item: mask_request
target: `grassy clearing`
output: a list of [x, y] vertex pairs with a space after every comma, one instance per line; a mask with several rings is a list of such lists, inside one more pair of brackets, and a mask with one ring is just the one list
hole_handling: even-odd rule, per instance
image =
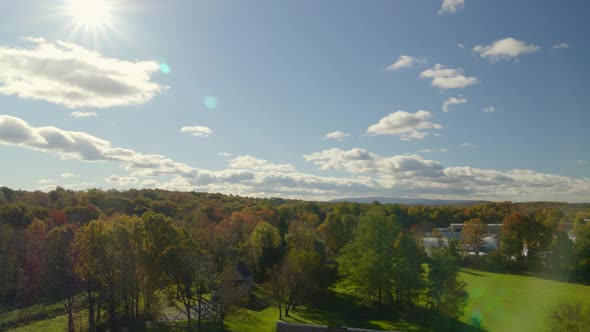
[[[486, 331], [543, 331], [546, 325], [544, 321], [548, 311], [554, 304], [562, 302], [571, 303], [575, 302], [590, 303], [590, 286], [586, 286], [548, 280], [532, 277], [485, 272], [463, 268], [461, 278], [467, 282], [470, 296], [469, 304], [460, 322], [451, 322], [452, 326], [443, 326], [440, 319], [427, 310], [420, 310], [412, 316], [399, 316], [394, 313], [371, 310], [358, 306], [355, 296], [344, 289], [336, 287], [313, 307], [301, 307], [284, 321], [312, 324], [333, 325], [338, 324], [363, 328], [402, 331], [479, 331], [474, 326], [481, 325]], [[226, 331], [273, 331], [278, 317], [278, 310], [271, 306], [263, 292], [257, 287], [251, 300], [243, 307], [230, 314], [226, 320]], [[16, 331], [42, 331], [46, 332], [63, 331], [67, 324], [67, 316], [63, 315], [53, 318], [39, 321], [13, 330]], [[187, 322], [179, 321], [150, 326], [150, 331], [183, 331]], [[208, 323], [208, 330], [213, 331], [218, 330], [216, 324]], [[85, 310], [76, 315], [76, 320], [85, 318]]]
[[[427, 310], [419, 309], [417, 313], [410, 317], [399, 316], [389, 310], [381, 311], [366, 308], [358, 305], [356, 297], [342, 288], [335, 287], [313, 307], [301, 307], [289, 317], [283, 317], [284, 321], [297, 323], [327, 325], [335, 325], [339, 324], [345, 326], [381, 330], [410, 331], [439, 331], [443, 330], [462, 331], [472, 331], [472, 328], [461, 322], [444, 322], [451, 327], [443, 326], [440, 319]], [[266, 304], [257, 307], [249, 305], [238, 310], [228, 317], [226, 324], [228, 329], [232, 331], [274, 331], [275, 325], [278, 318], [278, 310]], [[254, 294], [260, 299], [264, 298], [260, 291]]]
[[555, 304], [580, 302], [590, 304], [590, 286], [586, 286], [531, 277], [515, 275], [493, 273], [467, 269], [463, 269], [460, 277], [468, 283], [467, 287], [470, 297], [469, 304], [462, 319], [465, 323], [474, 324], [481, 323], [484, 328], [490, 331], [542, 331], [546, 328], [545, 319], [550, 308]]

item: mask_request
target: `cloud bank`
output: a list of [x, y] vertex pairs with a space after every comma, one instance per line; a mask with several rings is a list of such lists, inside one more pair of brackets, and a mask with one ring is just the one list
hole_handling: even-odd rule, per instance
[[[320, 172], [346, 172], [344, 176], [323, 176], [301, 172], [289, 164], [277, 164], [248, 155], [236, 157], [230, 161], [227, 168], [215, 171], [199, 169], [160, 155], [146, 154], [120, 147], [113, 147], [110, 142], [83, 132], [68, 131], [54, 127], [35, 127], [21, 119], [6, 115], [0, 115], [0, 144], [32, 149], [55, 155], [61, 158], [72, 158], [87, 162], [110, 162], [120, 164], [127, 174], [110, 176], [104, 179], [105, 183], [119, 187], [144, 187], [174, 190], [220, 192], [230, 194], [267, 197], [274, 196], [311, 199], [324, 199], [359, 196], [392, 196], [475, 199], [550, 200], [585, 201], [590, 195], [590, 179], [542, 173], [524, 169], [501, 170], [490, 170], [464, 166], [448, 167], [439, 162], [414, 154], [384, 156], [359, 148], [345, 150], [334, 148], [307, 154], [302, 157]], [[67, 188], [85, 188], [97, 185], [93, 182], [84, 182], [76, 184], [68, 184]], [[51, 182], [42, 182], [48, 190], [56, 186]]]

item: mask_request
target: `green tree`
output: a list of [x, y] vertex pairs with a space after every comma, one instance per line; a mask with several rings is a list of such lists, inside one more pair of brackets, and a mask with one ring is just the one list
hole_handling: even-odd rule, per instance
[[134, 231], [135, 243], [138, 256], [139, 282], [142, 292], [144, 307], [144, 318], [151, 319], [155, 318], [158, 300], [156, 293], [158, 290], [166, 286], [166, 257], [165, 252], [175, 237], [175, 231], [171, 219], [161, 214], [156, 214], [152, 212], [147, 212], [142, 215], [141, 222], [136, 224]]
[[383, 210], [378, 206], [369, 210], [360, 219], [352, 240], [342, 248], [342, 254], [339, 259], [341, 270], [347, 281], [355, 288], [375, 299], [380, 304], [391, 301], [392, 275], [392, 267], [393, 245], [400, 231], [400, 226], [397, 222], [395, 216], [387, 216]]
[[265, 272], [281, 258], [281, 237], [278, 228], [264, 221], [259, 221], [253, 231], [249, 240], [251, 251], [251, 255], [253, 262], [254, 272], [258, 280], [263, 280]]
[[431, 257], [425, 273], [427, 282], [427, 302], [430, 307], [448, 317], [456, 318], [462, 314], [468, 300], [468, 294], [466, 290], [466, 283], [459, 279], [458, 275], [459, 269], [458, 262], [447, 249], [434, 249], [431, 253]]
[[423, 284], [422, 276], [424, 271], [422, 266], [425, 260], [424, 250], [418, 245], [413, 237], [405, 233], [400, 233], [394, 245], [392, 272], [394, 291], [396, 299], [398, 303], [406, 306], [414, 304], [417, 304], [419, 295], [424, 285]]

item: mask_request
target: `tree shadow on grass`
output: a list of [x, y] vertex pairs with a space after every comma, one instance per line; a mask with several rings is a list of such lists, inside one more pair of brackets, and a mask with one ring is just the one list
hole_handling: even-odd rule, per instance
[[379, 330], [383, 329], [383, 325], [391, 326], [393, 330], [410, 331], [451, 331], [484, 332], [483, 328], [467, 324], [456, 319], [443, 316], [432, 310], [422, 307], [416, 307], [402, 311], [395, 308], [387, 307], [378, 308], [359, 305], [355, 296], [341, 293], [330, 292], [323, 297], [313, 305], [302, 308], [297, 311], [298, 315], [317, 324], [334, 326], [339, 325], [343, 326]]
[[464, 269], [462, 270], [461, 271], [461, 272], [466, 274], [480, 277], [484, 277], [486, 276], [480, 273], [469, 271], [465, 269]]

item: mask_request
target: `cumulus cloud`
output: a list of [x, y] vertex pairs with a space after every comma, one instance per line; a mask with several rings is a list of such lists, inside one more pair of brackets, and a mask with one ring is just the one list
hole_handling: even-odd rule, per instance
[[[148, 187], [176, 190], [218, 192], [251, 196], [300, 198], [321, 200], [339, 197], [374, 196], [440, 197], [465, 199], [528, 200], [553, 200], [586, 201], [590, 194], [590, 178], [575, 178], [520, 169], [505, 171], [480, 169], [467, 166], [446, 167], [437, 161], [427, 159], [415, 154], [384, 156], [359, 148], [349, 150], [333, 149], [303, 155], [305, 161], [317, 165], [322, 172], [342, 171], [350, 174], [343, 176], [323, 176], [299, 172], [290, 164], [276, 164], [250, 156], [242, 156], [232, 159], [229, 168], [215, 171], [195, 168], [160, 155], [143, 154], [132, 150], [113, 146], [109, 142], [86, 133], [68, 131], [53, 127], [34, 127], [20, 119], [0, 114], [0, 144], [23, 147], [57, 155], [63, 158], [75, 158], [84, 161], [119, 163], [127, 173], [106, 177], [105, 182], [114, 185]], [[82, 189], [97, 186], [93, 181], [60, 185], [65, 188]], [[44, 190], [55, 189], [55, 182], [40, 182]]]
[[413, 57], [406, 55], [400, 55], [395, 62], [391, 64], [385, 68], [385, 71], [396, 71], [405, 68], [413, 67], [414, 65], [427, 63], [427, 60], [424, 58], [419, 58]]
[[551, 47], [554, 49], [566, 49], [570, 47], [569, 44], [565, 43], [566, 42], [562, 42], [557, 44], [556, 44]]
[[229, 164], [229, 168], [240, 169], [248, 169], [262, 171], [292, 172], [295, 171], [295, 167], [289, 164], [274, 164], [267, 161], [263, 159], [259, 159], [249, 155], [245, 155], [243, 156], [239, 156], [231, 160]]
[[467, 103], [467, 99], [462, 97], [450, 97], [444, 101], [442, 105], [442, 109], [444, 112], [448, 112], [452, 110], [454, 109], [450, 106], [453, 105], [463, 104]]
[[329, 133], [328, 133], [323, 136], [322, 135], [322, 139], [330, 139], [342, 141], [345, 138], [350, 136], [350, 134], [342, 131], [334, 131]]
[[116, 106], [138, 105], [146, 103], [166, 88], [152, 81], [151, 76], [160, 69], [157, 62], [151, 61], [129, 61], [109, 57], [75, 44], [61, 41], [49, 42], [41, 38], [27, 38], [35, 45], [31, 48], [0, 46], [0, 93], [7, 95], [15, 95], [21, 98], [40, 100], [62, 105], [69, 108], [86, 107], [104, 108]]
[[393, 175], [406, 177], [418, 175], [423, 176], [438, 176], [443, 167], [437, 162], [430, 160], [426, 160], [417, 155], [400, 155], [389, 157], [383, 157], [360, 148], [355, 148], [347, 151], [335, 148], [331, 149], [304, 155], [305, 160], [313, 163], [318, 166], [323, 170], [344, 170], [353, 173], [368, 173], [382, 175]]
[[63, 130], [55, 127], [33, 127], [22, 119], [6, 115], [0, 115], [0, 144], [15, 145], [54, 154], [64, 159], [76, 159], [89, 162], [112, 161], [123, 163], [127, 170], [146, 175], [179, 174], [186, 176], [195, 176], [198, 171], [184, 164], [175, 162], [161, 155], [143, 154], [126, 148], [112, 147], [111, 143], [87, 133]]
[[495, 108], [494, 106], [490, 106], [485, 108], [482, 110], [482, 112], [487, 113], [493, 113], [495, 112]]
[[429, 133], [425, 130], [438, 129], [442, 129], [444, 126], [428, 121], [432, 116], [431, 112], [422, 110], [412, 113], [404, 111], [399, 111], [392, 113], [385, 117], [379, 120], [379, 122], [368, 127], [367, 132], [368, 134], [377, 135], [390, 135], [399, 136], [401, 140], [424, 139]]
[[527, 44], [526, 42], [515, 39], [511, 37], [510, 37], [496, 41], [489, 45], [478, 45], [473, 48], [473, 51], [483, 58], [490, 60], [491, 62], [495, 62], [506, 59], [515, 58], [521, 55], [536, 52], [542, 49], [538, 46], [533, 44]]
[[479, 147], [478, 145], [471, 143], [466, 142], [464, 143], [459, 144], [460, 147], [467, 148], [475, 148]]
[[444, 153], [448, 152], [448, 149], [444, 148], [439, 148], [441, 149], [422, 149], [417, 152], [422, 153], [432, 153], [437, 152]]
[[304, 156], [305, 160], [313, 163], [324, 170], [343, 170], [359, 176], [364, 174], [377, 182], [378, 186], [372, 188], [372, 193], [387, 192], [395, 191], [397, 195], [419, 195], [423, 197], [448, 197], [478, 199], [553, 200], [558, 196], [577, 201], [585, 200], [584, 195], [590, 194], [590, 178], [576, 179], [559, 175], [539, 173], [531, 170], [515, 169], [507, 171], [488, 170], [465, 166], [459, 167], [445, 167], [438, 162], [425, 159], [417, 155], [401, 155], [385, 157], [357, 148], [349, 150], [331, 149], [313, 153]]
[[459, 10], [464, 8], [464, 0], [444, 0], [440, 9], [438, 12], [438, 15], [449, 14], [453, 14], [457, 12]]
[[68, 179], [69, 178], [78, 178], [81, 176], [73, 173], [64, 173], [60, 175], [62, 176], [60, 177]]
[[432, 68], [428, 69], [420, 73], [420, 77], [424, 79], [432, 79], [431, 84], [435, 87], [442, 89], [451, 89], [464, 88], [478, 83], [478, 79], [475, 77], [465, 75], [462, 69], [458, 69], [446, 68], [441, 64], [437, 64]]
[[140, 187], [147, 188], [155, 188], [160, 186], [161, 185], [160, 182], [157, 181], [153, 179], [146, 179], [139, 184]]
[[198, 137], [208, 137], [213, 134], [213, 130], [211, 128], [204, 126], [185, 126], [180, 129], [180, 131], [184, 133], [188, 133], [190, 135]]
[[95, 112], [89, 112], [75, 111], [69, 114], [71, 117], [78, 118], [96, 117], [99, 115]]
[[118, 186], [129, 186], [134, 185], [140, 181], [137, 177], [129, 176], [122, 176], [112, 175], [109, 177], [105, 178], [106, 181], [111, 184]]

